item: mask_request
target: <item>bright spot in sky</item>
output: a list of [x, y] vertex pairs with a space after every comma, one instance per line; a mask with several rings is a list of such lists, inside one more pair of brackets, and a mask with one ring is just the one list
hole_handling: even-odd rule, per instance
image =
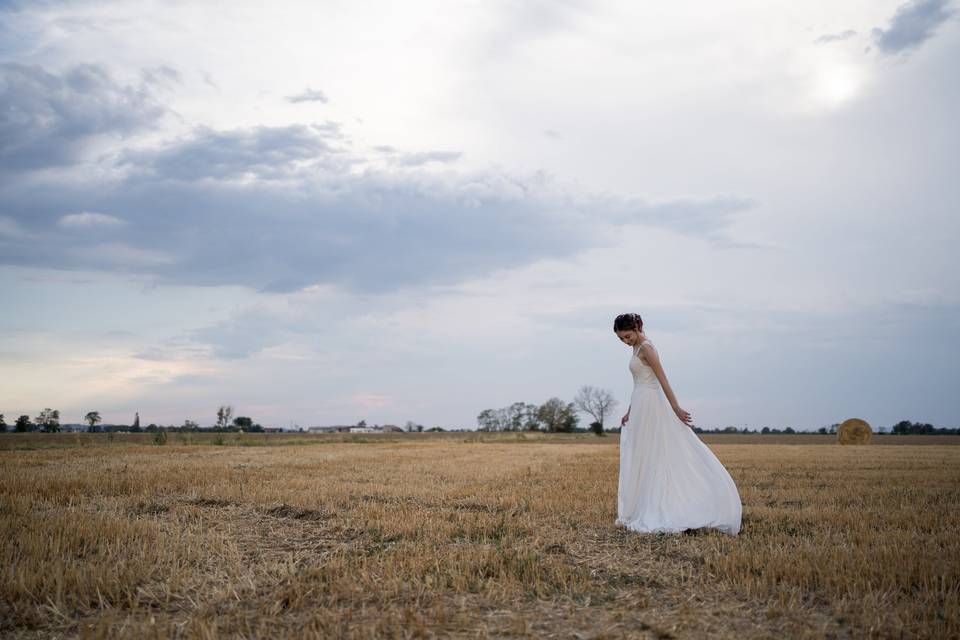
[[851, 65], [833, 63], [823, 67], [816, 72], [814, 79], [814, 97], [821, 105], [830, 106], [838, 106], [850, 100], [856, 95], [862, 84], [862, 78], [857, 69]]

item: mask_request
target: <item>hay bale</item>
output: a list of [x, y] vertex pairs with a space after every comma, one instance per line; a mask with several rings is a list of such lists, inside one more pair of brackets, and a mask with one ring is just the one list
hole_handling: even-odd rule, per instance
[[840, 424], [837, 433], [839, 444], [867, 444], [871, 441], [872, 431], [870, 425], [865, 421], [857, 418], [852, 418], [846, 420]]

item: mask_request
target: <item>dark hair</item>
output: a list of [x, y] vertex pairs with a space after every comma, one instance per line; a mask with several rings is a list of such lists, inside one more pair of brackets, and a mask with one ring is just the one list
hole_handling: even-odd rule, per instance
[[633, 330], [642, 331], [643, 323], [640, 314], [630, 313], [618, 315], [614, 321], [614, 331], [628, 331]]

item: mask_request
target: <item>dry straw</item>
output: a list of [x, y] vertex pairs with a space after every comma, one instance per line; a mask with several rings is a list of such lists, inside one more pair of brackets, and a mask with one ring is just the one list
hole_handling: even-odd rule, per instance
[[852, 418], [844, 421], [839, 427], [837, 432], [839, 444], [868, 444], [872, 436], [872, 430], [870, 426], [866, 421], [856, 418]]

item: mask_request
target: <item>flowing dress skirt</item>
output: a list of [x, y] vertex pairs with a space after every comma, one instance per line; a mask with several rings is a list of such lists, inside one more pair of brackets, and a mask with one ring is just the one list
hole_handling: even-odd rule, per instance
[[734, 536], [740, 531], [742, 505], [736, 485], [726, 469], [692, 429], [676, 416], [663, 394], [658, 382], [646, 377], [636, 382], [632, 394], [629, 420], [621, 431], [617, 524], [638, 532], [681, 532], [686, 529], [713, 528]]

